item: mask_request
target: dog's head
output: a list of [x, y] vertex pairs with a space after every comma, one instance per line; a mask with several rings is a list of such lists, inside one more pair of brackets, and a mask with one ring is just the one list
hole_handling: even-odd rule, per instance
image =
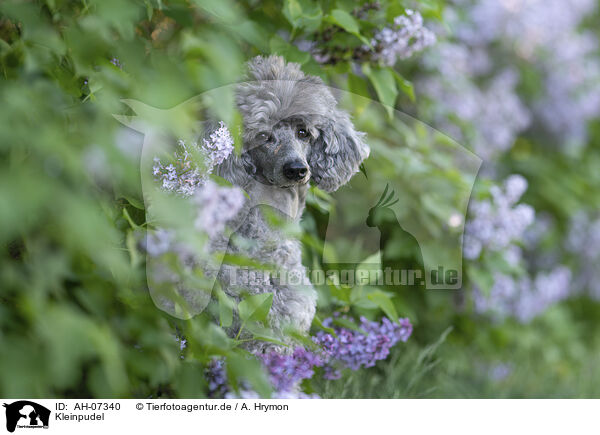
[[298, 64], [285, 62], [280, 56], [256, 57], [249, 64], [250, 79], [238, 87], [237, 103], [244, 120], [244, 146], [241, 158], [244, 169], [262, 183], [282, 187], [289, 187], [299, 184], [305, 184], [312, 180], [325, 191], [333, 191], [348, 181], [358, 170], [360, 163], [369, 155], [369, 148], [363, 141], [364, 134], [356, 131], [347, 113], [337, 107], [337, 102], [328, 88], [319, 77], [305, 75]]

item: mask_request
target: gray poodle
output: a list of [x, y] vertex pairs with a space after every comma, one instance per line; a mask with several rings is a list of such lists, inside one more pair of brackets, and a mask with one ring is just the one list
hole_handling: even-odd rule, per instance
[[[241, 294], [273, 293], [273, 302], [268, 318], [269, 326], [278, 339], [288, 344], [294, 343], [287, 333], [290, 328], [300, 333], [307, 333], [315, 314], [316, 293], [306, 276], [306, 271], [301, 262], [301, 247], [299, 241], [269, 222], [269, 210], [290, 223], [297, 223], [303, 212], [310, 180], [327, 192], [334, 191], [347, 182], [358, 171], [360, 163], [369, 155], [369, 148], [363, 140], [364, 134], [356, 131], [347, 113], [337, 107], [337, 101], [320, 78], [305, 75], [298, 64], [285, 62], [283, 58], [275, 56], [265, 57], [258, 56], [249, 62], [249, 79], [237, 89], [237, 104], [244, 120], [243, 149], [240, 157], [233, 154], [219, 166], [218, 174], [246, 191], [249, 197], [242, 211], [230, 224], [236, 233], [231, 237], [215, 240], [213, 249], [247, 257], [264, 264], [274, 265], [283, 275], [258, 273], [252, 278], [246, 268], [224, 263], [218, 273], [219, 284], [226, 294], [239, 301]], [[286, 353], [292, 348], [263, 341], [253, 340], [248, 342], [246, 348], [255, 353], [273, 350]], [[237, 335], [241, 322], [236, 318], [228, 333]]]

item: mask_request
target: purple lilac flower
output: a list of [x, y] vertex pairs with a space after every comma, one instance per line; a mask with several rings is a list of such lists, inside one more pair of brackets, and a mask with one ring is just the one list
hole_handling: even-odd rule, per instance
[[321, 397], [316, 394], [307, 394], [301, 391], [290, 391], [288, 392], [275, 392], [272, 397], [274, 399], [320, 399]]
[[227, 378], [225, 367], [225, 361], [221, 358], [213, 358], [209, 363], [205, 372], [205, 376], [207, 380], [209, 397], [224, 397], [228, 393]]
[[597, 37], [591, 33], [585, 34], [574, 33], [560, 39], [553, 45], [554, 55], [547, 57], [540, 63], [540, 67], [545, 77], [543, 95], [535, 102], [534, 110], [539, 119], [550, 133], [562, 140], [566, 149], [576, 149], [582, 146], [587, 141], [587, 121], [600, 117], [600, 59], [597, 54], [599, 45]]
[[324, 365], [324, 359], [317, 354], [298, 346], [294, 351], [292, 355], [283, 355], [276, 352], [272, 352], [258, 356], [259, 357], [270, 376], [271, 383], [276, 391], [290, 391], [304, 379], [308, 379], [312, 377], [314, 373], [314, 368]]
[[500, 39], [505, 40], [517, 45], [518, 51], [524, 55], [532, 54], [536, 49], [547, 48], [577, 28], [584, 17], [593, 12], [596, 5], [595, 0], [569, 0], [568, 5], [562, 0], [514, 0], [508, 1], [486, 0], [479, 0], [475, 2], [468, 0], [460, 0], [460, 4], [468, 11], [467, 20], [461, 26], [458, 33], [462, 40], [474, 45], [488, 44]]
[[[361, 316], [360, 323], [361, 332], [339, 327], [335, 328], [337, 337], [323, 331], [317, 333], [312, 340], [322, 348], [314, 352], [298, 346], [290, 356], [272, 352], [258, 356], [268, 374], [275, 392], [272, 398], [320, 398], [316, 395], [308, 395], [298, 390], [301, 380], [313, 378], [316, 367], [322, 367], [325, 379], [339, 379], [341, 372], [334, 366], [338, 363], [353, 370], [357, 370], [363, 367], [372, 367], [377, 360], [385, 359], [389, 354], [390, 348], [400, 341], [406, 342], [412, 332], [412, 325], [408, 319], [399, 319], [397, 324], [384, 317], [381, 322], [370, 321]], [[257, 398], [258, 394], [243, 384], [240, 393], [236, 394], [228, 389], [223, 359], [214, 359], [209, 365], [206, 372], [210, 397], [243, 398]], [[323, 323], [327, 326], [333, 325], [333, 318], [327, 318]]]
[[[335, 328], [337, 337], [324, 331], [319, 331], [313, 340], [322, 347], [329, 360], [335, 360], [339, 361], [352, 370], [357, 370], [362, 367], [373, 367], [377, 360], [385, 359], [389, 354], [390, 348], [400, 341], [405, 342], [410, 336], [412, 332], [412, 326], [409, 319], [399, 319], [398, 324], [391, 322], [388, 318], [383, 318], [381, 323], [373, 322], [361, 317], [359, 326], [363, 331], [356, 331], [345, 328]], [[333, 326], [333, 318], [323, 320], [324, 325], [329, 327]]]
[[437, 126], [458, 140], [468, 142], [476, 153], [486, 161], [511, 148], [516, 136], [528, 127], [531, 121], [531, 115], [517, 94], [518, 75], [512, 68], [505, 69], [492, 77], [484, 83], [478, 83], [477, 79], [479, 75], [487, 74], [492, 60], [487, 52], [479, 48], [466, 47], [457, 43], [439, 44], [424, 56], [423, 63], [434, 74], [417, 82], [417, 90], [432, 100], [430, 115]]
[[377, 32], [372, 39], [371, 43], [375, 49], [374, 59], [380, 60], [385, 64], [392, 67], [397, 61], [409, 58], [416, 52], [420, 51], [432, 45], [436, 42], [436, 36], [432, 31], [423, 26], [423, 19], [420, 12], [406, 9], [405, 14], [395, 17], [393, 23], [393, 27], [385, 27]]
[[117, 67], [117, 68], [122, 69], [122, 65], [120, 61], [117, 57], [112, 57], [110, 61], [110, 63]]
[[[511, 147], [516, 134], [528, 127], [531, 117], [535, 117], [563, 149], [569, 150], [584, 144], [587, 138], [587, 122], [600, 115], [600, 59], [597, 54], [598, 38], [594, 34], [580, 30], [582, 22], [598, 6], [595, 0], [571, 0], [567, 6], [563, 0], [514, 0], [508, 1], [486, 0], [479, 1], [459, 0], [458, 5], [464, 13], [460, 14], [447, 7], [445, 20], [453, 31], [455, 49], [444, 54], [439, 45], [426, 55], [425, 65], [432, 69], [432, 76], [418, 84], [428, 96], [435, 100], [436, 106], [432, 110], [438, 113], [437, 123], [444, 129], [446, 123], [452, 126], [450, 133], [460, 130], [459, 140], [474, 140], [474, 149], [484, 158], [492, 157], [494, 149], [501, 153]], [[502, 108], [502, 100], [484, 99], [482, 109], [489, 108], [491, 114], [498, 113], [497, 123], [480, 122], [476, 119], [461, 116], [461, 106], [471, 107], [488, 82], [487, 78], [491, 69], [502, 70], [503, 66], [492, 64], [508, 57], [510, 66], [515, 60], [528, 62], [540, 75], [542, 88], [540, 95], [526, 107], [513, 88], [505, 86], [504, 101], [519, 110], [496, 112], [495, 106]], [[453, 107], [457, 107], [456, 116], [470, 123], [478, 137], [482, 126], [490, 127], [499, 133], [502, 140], [498, 143], [486, 136], [481, 144], [464, 132], [465, 128], [453, 119]], [[483, 53], [487, 61], [482, 64], [474, 53]], [[480, 154], [487, 141], [492, 152]], [[471, 53], [466, 64], [461, 51]], [[440, 113], [445, 107], [446, 114]], [[436, 66], [431, 59], [438, 61]], [[462, 81], [458, 74], [463, 73]]]
[[[275, 353], [259, 356], [269, 374], [274, 390], [271, 398], [278, 399], [319, 399], [318, 395], [304, 393], [297, 388], [300, 381], [313, 376], [313, 367], [320, 366], [322, 363], [316, 355], [301, 348], [297, 348], [292, 355], [282, 355]], [[229, 399], [251, 399], [260, 398], [257, 392], [253, 391], [246, 383], [242, 381], [238, 394], [228, 388], [225, 364], [223, 358], [213, 358], [209, 364], [205, 373], [208, 384], [208, 396], [214, 398], [223, 397]]]
[[565, 248], [577, 258], [578, 269], [573, 284], [573, 290], [579, 292], [588, 291], [590, 296], [596, 300], [600, 300], [600, 269], [598, 266], [600, 263], [600, 218], [589, 213], [580, 211], [571, 218], [569, 224], [570, 228], [565, 243]]
[[496, 382], [500, 382], [504, 380], [511, 375], [514, 370], [513, 366], [509, 364], [499, 362], [494, 364], [490, 366], [488, 370], [488, 374], [491, 379]]
[[508, 317], [513, 317], [522, 323], [527, 323], [554, 304], [565, 299], [570, 295], [571, 281], [571, 270], [564, 266], [559, 266], [547, 273], [538, 273], [533, 280], [527, 276], [518, 278], [501, 273], [494, 274], [494, 283], [488, 294], [483, 293], [480, 289], [476, 288], [474, 292], [474, 307], [476, 312], [483, 313], [490, 313], [497, 320], [502, 320]]
[[527, 188], [527, 182], [524, 177], [516, 174], [508, 177], [505, 181], [502, 188], [498, 186], [492, 187], [491, 192], [492, 196], [491, 200], [472, 201], [470, 208], [471, 217], [465, 225], [465, 234], [463, 240], [463, 251], [465, 258], [472, 259], [478, 258], [484, 248], [493, 251], [504, 251], [506, 259], [509, 264], [518, 264], [520, 255], [519, 250], [514, 248], [516, 242], [521, 240], [526, 229], [533, 223], [535, 214], [534, 209], [526, 204], [516, 204]]
[[[303, 392], [299, 391], [293, 391], [277, 392], [277, 391], [272, 394], [271, 399], [321, 399], [317, 394], [307, 394]], [[237, 394], [231, 391], [226, 393], [223, 398], [230, 399], [259, 399], [260, 397], [258, 393], [252, 390], [240, 390]]]

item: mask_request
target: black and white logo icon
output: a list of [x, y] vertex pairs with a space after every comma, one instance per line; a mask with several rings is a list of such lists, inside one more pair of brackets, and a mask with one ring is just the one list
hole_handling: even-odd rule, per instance
[[50, 414], [50, 410], [34, 402], [25, 400], [21, 400], [8, 404], [2, 404], [6, 409], [6, 427], [9, 432], [14, 432], [16, 428], [28, 428], [48, 428]]

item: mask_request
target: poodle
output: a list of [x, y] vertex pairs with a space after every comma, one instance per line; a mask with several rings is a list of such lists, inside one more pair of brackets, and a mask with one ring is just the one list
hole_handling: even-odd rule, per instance
[[[281, 229], [272, 225], [269, 217], [274, 213], [288, 223], [298, 223], [305, 207], [305, 201], [310, 181], [327, 192], [334, 191], [347, 182], [359, 169], [359, 165], [369, 154], [369, 147], [364, 141], [364, 133], [356, 131], [347, 113], [337, 107], [337, 101], [320, 78], [304, 74], [297, 63], [287, 63], [279, 56], [259, 57], [249, 61], [249, 76], [247, 81], [238, 86], [236, 96], [237, 106], [243, 118], [243, 147], [240, 155], [231, 154], [218, 168], [218, 174], [233, 184], [242, 188], [248, 195], [244, 208], [230, 224], [235, 234], [214, 241], [212, 248], [235, 255], [243, 255], [259, 263], [274, 265], [282, 274], [253, 273], [242, 267], [231, 264], [222, 264], [217, 276], [222, 290], [229, 296], [239, 301], [242, 294], [273, 293], [273, 299], [268, 318], [268, 326], [278, 339], [269, 342], [250, 339], [245, 330], [239, 335], [240, 321], [236, 316], [228, 334], [249, 339], [245, 344], [246, 349], [256, 354], [273, 350], [283, 353], [292, 352], [293, 339], [286, 333], [291, 329], [304, 335], [309, 329], [316, 310], [316, 292], [308, 280], [306, 271], [302, 264], [300, 242]], [[284, 342], [286, 346], [272, 342]]]

